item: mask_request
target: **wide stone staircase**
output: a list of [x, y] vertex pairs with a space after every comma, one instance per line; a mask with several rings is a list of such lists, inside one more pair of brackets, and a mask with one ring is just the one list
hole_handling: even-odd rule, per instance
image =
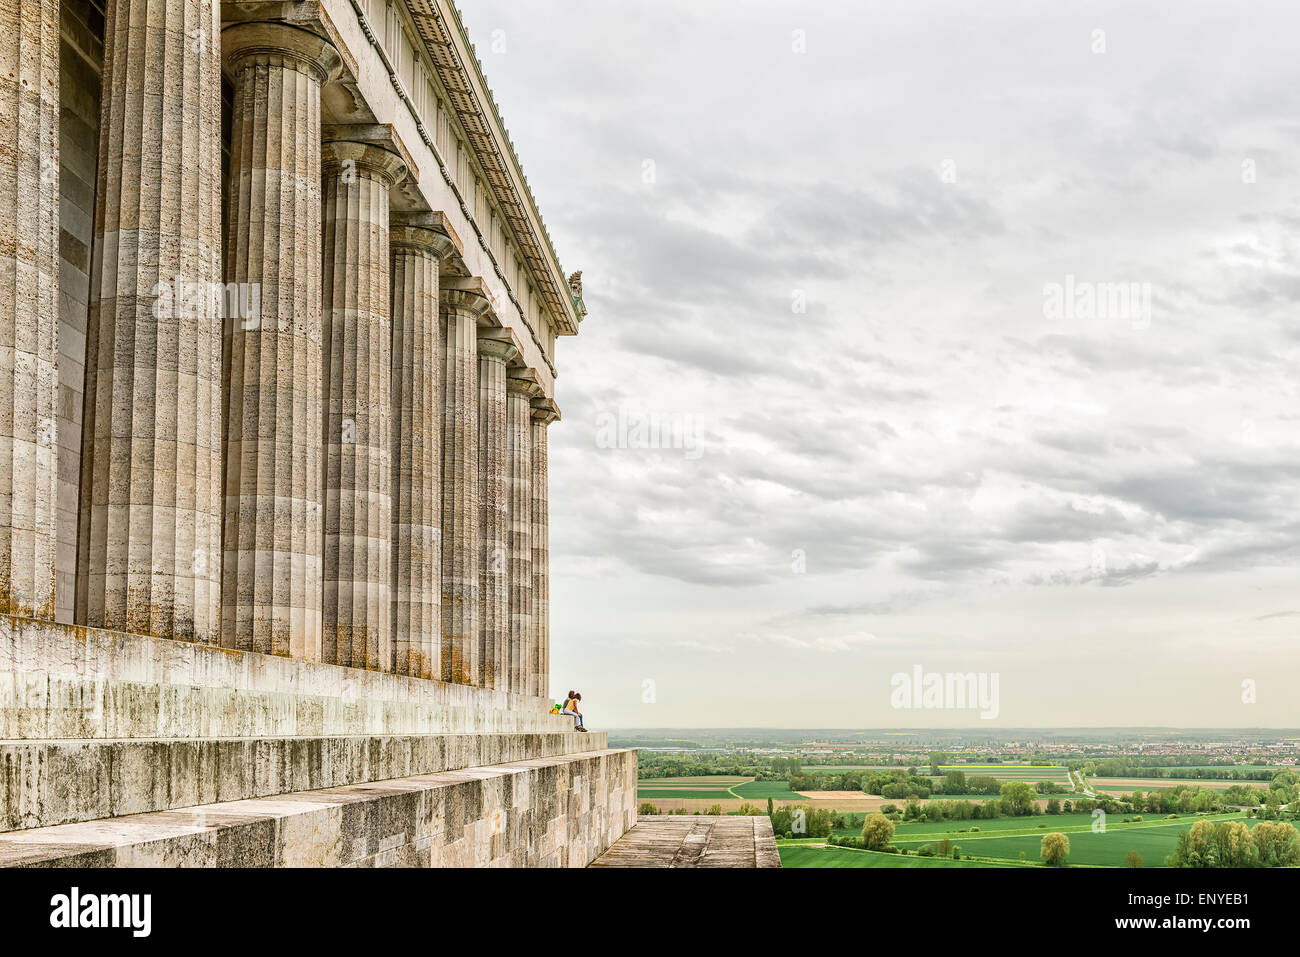
[[587, 865], [636, 822], [636, 752], [609, 749], [604, 733], [576, 733], [568, 717], [550, 715], [545, 699], [120, 633], [0, 616], [0, 865], [110, 866]]

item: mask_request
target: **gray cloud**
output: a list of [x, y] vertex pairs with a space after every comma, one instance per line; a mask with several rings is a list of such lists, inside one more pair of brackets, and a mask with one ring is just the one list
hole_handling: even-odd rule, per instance
[[[472, 37], [503, 28], [510, 53], [483, 59], [564, 263], [583, 270], [590, 313], [579, 338], [558, 343], [558, 397], [566, 418], [551, 431], [552, 541], [558, 630], [601, 644], [589, 621], [625, 623], [643, 650], [672, 646], [688, 683], [690, 655], [746, 648], [747, 681], [769, 693], [763, 669], [795, 681], [765, 654], [878, 662], [898, 649], [1018, 658], [1045, 635], [1116, 643], [1140, 672], [1148, 640], [1194, 630], [1197, 615], [1224, 617], [1205, 647], [1247, 649], [1281, 606], [1300, 551], [1300, 324], [1293, 318], [1300, 295], [1300, 80], [1291, 48], [1300, 10], [1279, 1], [1251, 13], [1190, 1], [1176, 18], [1119, 1], [1076, 9], [1017, 4], [809, 5], [773, 0], [734, 5], [480, 0], [463, 11]], [[1044, 285], [1077, 281], [1150, 283], [1155, 293], [1149, 322], [1045, 318]], [[600, 447], [598, 423], [620, 413], [660, 413], [689, 431], [697, 456], [678, 448]], [[1209, 712], [1165, 696], [1165, 724]], [[611, 659], [610, 668], [671, 669], [659, 659]], [[790, 52], [794, 29], [806, 31], [808, 54]], [[1106, 29], [1106, 53], [1091, 52], [1095, 28]], [[1197, 680], [1236, 672], [1221, 663]]]

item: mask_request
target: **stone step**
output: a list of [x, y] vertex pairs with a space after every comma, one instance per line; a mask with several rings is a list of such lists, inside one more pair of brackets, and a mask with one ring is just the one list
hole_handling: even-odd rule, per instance
[[591, 865], [602, 868], [781, 868], [781, 864], [770, 819], [763, 816], [652, 815], [638, 817], [635, 825]]
[[572, 731], [572, 718], [549, 714], [549, 699], [202, 645], [0, 615], [0, 739], [242, 738], [246, 737], [421, 734], [440, 733], [539, 733]]
[[523, 760], [597, 751], [607, 748], [607, 734], [571, 731], [556, 733], [497, 733], [406, 735], [344, 735], [298, 738], [285, 737], [23, 741], [0, 741], [0, 832], [339, 786]]
[[151, 867], [388, 866], [583, 866], [593, 861], [636, 822], [636, 751], [606, 749], [376, 782], [10, 832], [0, 835], [0, 866]]

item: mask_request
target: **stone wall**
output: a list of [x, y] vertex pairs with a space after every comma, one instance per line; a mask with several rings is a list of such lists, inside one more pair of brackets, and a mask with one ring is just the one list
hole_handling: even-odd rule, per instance
[[0, 834], [0, 866], [161, 867], [476, 866], [550, 867], [587, 865], [636, 823], [636, 752], [605, 751], [558, 758], [542, 759], [391, 780], [380, 783], [283, 795], [273, 799], [244, 801]]
[[0, 739], [210, 738], [260, 736], [323, 736], [345, 734], [497, 733], [562, 732], [572, 730], [571, 718], [548, 714], [548, 700], [485, 689], [99, 629], [70, 626], [0, 615]]

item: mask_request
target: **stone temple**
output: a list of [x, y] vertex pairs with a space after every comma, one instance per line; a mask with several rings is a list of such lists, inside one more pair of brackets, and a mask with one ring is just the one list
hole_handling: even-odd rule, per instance
[[585, 312], [579, 273], [566, 279], [460, 19], [450, 0], [0, 0], [0, 865], [102, 865], [588, 865], [636, 823], [636, 756], [549, 713], [548, 428], [561, 417], [554, 398], [557, 338], [576, 334]]

